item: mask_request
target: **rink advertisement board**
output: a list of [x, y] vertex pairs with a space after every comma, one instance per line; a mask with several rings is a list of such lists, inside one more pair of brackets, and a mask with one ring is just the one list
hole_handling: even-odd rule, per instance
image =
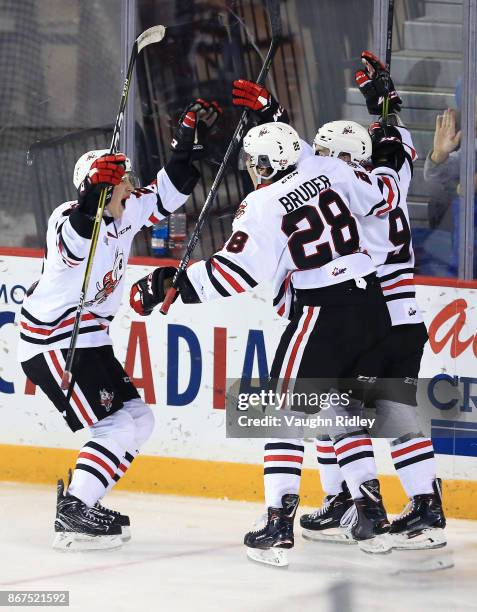
[[[275, 349], [286, 322], [277, 316], [271, 304], [271, 290], [264, 285], [249, 293], [206, 304], [185, 306], [178, 300], [165, 318], [158, 311], [143, 319], [132, 311], [125, 291], [121, 308], [110, 328], [116, 354], [148, 403], [153, 407], [156, 419], [155, 432], [143, 450], [146, 455], [177, 460], [195, 461], [251, 464], [259, 476], [263, 450], [262, 439], [225, 439], [225, 388], [227, 379], [244, 377], [267, 378]], [[436, 394], [436, 414], [434, 426], [439, 429], [440, 438], [436, 441], [440, 474], [445, 479], [477, 481], [476, 449], [477, 427], [477, 313], [475, 308], [477, 285], [441, 279], [422, 278], [417, 280], [417, 296], [430, 334], [419, 376], [431, 379], [439, 377], [439, 383], [466, 390], [456, 394], [452, 409], [443, 409]], [[16, 361], [19, 313], [26, 290], [39, 276], [41, 268], [40, 252], [3, 249], [0, 257], [0, 445], [22, 445], [38, 448], [77, 449], [83, 441], [85, 433], [71, 434], [41, 391], [29, 383]], [[148, 260], [132, 260], [126, 269], [126, 288], [151, 270]], [[377, 455], [381, 474], [393, 474], [387, 443], [378, 440]], [[316, 459], [312, 450], [305, 460], [305, 466], [314, 467]], [[456, 421], [455, 414], [465, 412], [465, 428]], [[450, 432], [448, 437], [442, 437], [442, 430]]]

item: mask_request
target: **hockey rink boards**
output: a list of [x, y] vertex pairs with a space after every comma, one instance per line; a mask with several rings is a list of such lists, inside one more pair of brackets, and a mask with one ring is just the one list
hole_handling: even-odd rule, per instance
[[[29, 386], [15, 361], [16, 322], [24, 290], [36, 279], [42, 260], [28, 253], [0, 257], [5, 285], [0, 288], [0, 420], [0, 480], [13, 481], [0, 484], [0, 548], [3, 560], [0, 572], [0, 589], [69, 589], [71, 610], [177, 610], [193, 604], [195, 610], [254, 610], [268, 612], [290, 608], [338, 612], [361, 610], [425, 611], [473, 610], [476, 604], [477, 539], [474, 521], [461, 519], [477, 518], [477, 470], [475, 455], [446, 451], [437, 455], [439, 473], [445, 481], [444, 500], [448, 511], [447, 547], [434, 551], [407, 551], [372, 557], [354, 547], [305, 541], [296, 520], [296, 547], [289, 552], [289, 568], [281, 569], [250, 563], [242, 543], [243, 537], [263, 509], [262, 500], [261, 464], [263, 441], [225, 439], [223, 397], [218, 391], [225, 378], [249, 369], [255, 375], [269, 365], [283, 321], [271, 318], [266, 292], [237, 297], [228, 311], [215, 304], [205, 318], [200, 310], [171, 310], [166, 326], [159, 313], [143, 320], [131, 314], [126, 299], [111, 330], [119, 358], [130, 365], [141, 393], [154, 408], [157, 424], [152, 438], [119, 490], [108, 497], [108, 504], [131, 515], [132, 540], [117, 552], [65, 555], [51, 550], [56, 478], [63, 477], [83, 439], [82, 434], [72, 435], [40, 392]], [[423, 363], [426, 377], [443, 371], [449, 376], [472, 377], [476, 365], [477, 319], [471, 306], [475, 287], [435, 286], [423, 280], [417, 291], [428, 325], [433, 325], [433, 341], [427, 348]], [[377, 444], [377, 458], [389, 513], [398, 513], [406, 501], [396, 482], [387, 449]], [[305, 453], [301, 514], [322, 501], [312, 448]], [[142, 261], [128, 268], [128, 283], [150, 271]], [[470, 392], [465, 410], [476, 423], [477, 411]], [[241, 313], [245, 307], [253, 309], [254, 321], [244, 322]], [[200, 359], [191, 360], [193, 350]], [[348, 599], [354, 607], [344, 607]]]

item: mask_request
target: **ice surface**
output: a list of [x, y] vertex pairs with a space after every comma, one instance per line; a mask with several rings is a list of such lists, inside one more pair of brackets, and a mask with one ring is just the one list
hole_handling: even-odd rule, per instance
[[[149, 611], [285, 612], [375, 612], [439, 612], [477, 610], [477, 524], [472, 521], [450, 520], [447, 532], [449, 544], [446, 548], [435, 551], [397, 551], [385, 556], [368, 556], [354, 546], [305, 542], [300, 535], [300, 527], [296, 527], [296, 546], [290, 553], [289, 569], [280, 569], [256, 564], [248, 560], [242, 545], [243, 536], [263, 509], [262, 505], [243, 502], [113, 492], [105, 501], [107, 505], [130, 515], [133, 540], [116, 552], [62, 553], [51, 550], [56, 491], [53, 487], [0, 483], [0, 590], [70, 590], [70, 610], [86, 612]], [[412, 567], [423, 567], [437, 559], [455, 562], [455, 568], [429, 573], [414, 573]]]

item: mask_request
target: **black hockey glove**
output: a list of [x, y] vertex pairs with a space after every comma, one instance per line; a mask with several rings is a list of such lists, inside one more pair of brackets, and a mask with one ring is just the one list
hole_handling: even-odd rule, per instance
[[130, 306], [139, 314], [143, 316], [148, 316], [153, 311], [154, 307], [163, 302], [167, 290], [172, 284], [172, 280], [176, 271], [175, 267], [170, 266], [166, 267], [156, 268], [153, 272], [134, 283], [131, 288], [130, 293]]
[[[167, 291], [172, 285], [172, 281], [177, 269], [171, 266], [157, 268], [150, 274], [133, 284], [130, 291], [130, 305], [133, 310], [142, 316], [147, 316], [153, 311], [154, 307], [163, 302]], [[186, 274], [181, 274], [179, 286], [174, 302], [180, 293], [183, 303], [199, 303], [200, 301], [192, 285], [188, 279]]]
[[165, 168], [167, 174], [177, 190], [186, 195], [191, 194], [201, 175], [192, 162], [202, 159], [207, 156], [206, 138], [207, 134], [214, 126], [220, 115], [223, 111], [216, 101], [209, 103], [201, 99], [197, 99], [189, 105], [181, 116], [178, 127], [171, 142], [172, 155]]
[[377, 115], [382, 114], [383, 102], [385, 96], [387, 95], [389, 99], [388, 113], [398, 113], [401, 109], [402, 101], [397, 92], [391, 77], [384, 64], [372, 53], [368, 51], [362, 51], [361, 58], [364, 65], [364, 70], [360, 70], [356, 72], [355, 79], [358, 86], [365, 99], [368, 112], [373, 115]]
[[287, 110], [279, 104], [279, 103], [267, 89], [257, 83], [242, 79], [233, 81], [232, 100], [234, 105], [248, 108], [253, 111], [260, 124], [278, 121], [289, 124], [289, 118]]
[[400, 133], [395, 127], [383, 124], [383, 122], [375, 122], [369, 126], [368, 131], [370, 135], [372, 143], [372, 153], [371, 157], [374, 167], [385, 166], [399, 172], [405, 160], [405, 152]]
[[183, 113], [179, 121], [179, 125], [171, 142], [171, 148], [175, 159], [191, 163], [197, 160], [203, 159], [207, 154], [206, 140], [207, 132], [213, 128], [219, 117], [222, 112], [221, 108], [216, 101], [208, 102], [199, 98], [190, 103]]

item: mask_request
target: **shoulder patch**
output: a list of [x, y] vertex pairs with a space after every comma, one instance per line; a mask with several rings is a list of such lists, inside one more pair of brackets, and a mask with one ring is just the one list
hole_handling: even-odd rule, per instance
[[136, 189], [131, 193], [136, 196], [134, 197], [139, 198], [143, 195], [148, 194], [155, 193], [153, 184], [151, 184], [145, 187], [140, 187]]
[[71, 205], [62, 212], [62, 216], [68, 216], [78, 207], [78, 203], [77, 201], [73, 201], [69, 204]]
[[241, 217], [245, 212], [245, 210], [247, 206], [247, 202], [242, 202], [237, 209], [234, 216], [234, 219], [237, 219]]

